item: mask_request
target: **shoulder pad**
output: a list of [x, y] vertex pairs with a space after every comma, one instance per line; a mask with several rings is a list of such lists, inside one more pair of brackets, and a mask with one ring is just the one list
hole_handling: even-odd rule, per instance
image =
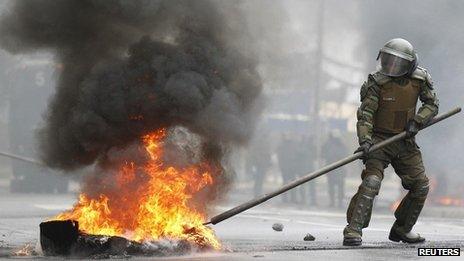
[[369, 78], [373, 79], [377, 85], [382, 85], [390, 81], [391, 79], [390, 77], [383, 74], [377, 71], [370, 74], [369, 73]]
[[415, 71], [411, 74], [411, 78], [419, 80], [423, 82], [431, 89], [433, 89], [433, 82], [431, 76], [427, 71], [427, 70], [421, 67], [417, 67]]
[[362, 83], [360, 95], [361, 99], [361, 102], [365, 99], [369, 90], [371, 90], [375, 92], [376, 93], [378, 93], [379, 89], [379, 85], [374, 79], [371, 73], [370, 75], [369, 73], [368, 78], [363, 84]]
[[362, 102], [365, 98], [367, 94], [368, 90], [368, 86], [367, 82], [364, 82], [361, 87], [360, 94], [360, 101]]

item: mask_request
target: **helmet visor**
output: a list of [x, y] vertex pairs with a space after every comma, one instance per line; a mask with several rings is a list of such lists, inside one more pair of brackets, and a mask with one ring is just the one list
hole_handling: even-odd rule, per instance
[[383, 52], [381, 52], [379, 58], [379, 62], [380, 72], [388, 76], [400, 76], [404, 75], [408, 72], [411, 67], [412, 62], [398, 56], [391, 54]]

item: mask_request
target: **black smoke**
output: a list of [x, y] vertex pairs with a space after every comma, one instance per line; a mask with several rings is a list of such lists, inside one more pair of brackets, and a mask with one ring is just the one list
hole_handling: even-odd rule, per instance
[[[231, 145], [245, 142], [252, 131], [254, 119], [259, 109], [256, 103], [262, 88], [251, 46], [245, 51], [237, 48], [250, 41], [240, 11], [236, 4], [198, 0], [194, 1], [110, 0], [106, 1], [90, 0], [18, 0], [11, 2], [8, 12], [2, 16], [0, 27], [0, 46], [13, 53], [29, 53], [39, 51], [53, 52], [61, 69], [57, 78], [56, 93], [51, 100], [46, 114], [44, 127], [39, 132], [40, 151], [43, 160], [49, 167], [70, 170], [106, 161], [109, 151], [124, 148], [137, 141], [142, 135], [160, 128], [184, 127], [201, 138], [201, 156], [220, 163], [225, 150]], [[224, 14], [233, 14], [233, 22]]]

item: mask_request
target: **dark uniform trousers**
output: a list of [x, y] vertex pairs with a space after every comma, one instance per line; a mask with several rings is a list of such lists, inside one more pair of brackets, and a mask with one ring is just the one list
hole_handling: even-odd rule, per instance
[[[372, 211], [373, 199], [379, 192], [381, 182], [384, 176], [384, 170], [390, 163], [397, 174], [401, 179], [402, 186], [409, 191], [397, 208], [395, 212], [396, 221], [394, 225], [396, 228], [408, 233], [415, 224], [425, 202], [428, 192], [428, 187], [429, 181], [425, 174], [421, 153], [418, 146], [413, 139], [407, 139], [398, 141], [376, 151], [369, 153], [361, 177], [363, 181], [359, 187], [357, 192], [351, 200], [347, 213], [347, 220], [351, 229], [361, 233], [361, 229], [367, 227], [369, 223]], [[393, 134], [374, 133], [373, 140], [374, 144], [393, 136]]]

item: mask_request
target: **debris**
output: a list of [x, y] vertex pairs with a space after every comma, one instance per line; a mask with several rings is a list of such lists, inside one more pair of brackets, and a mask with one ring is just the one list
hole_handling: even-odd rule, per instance
[[13, 252], [13, 256], [22, 256], [20, 257], [29, 256], [36, 256], [37, 254], [35, 250], [34, 251], [34, 246], [30, 245], [32, 244], [27, 244], [22, 247], [22, 248], [18, 250]]
[[274, 223], [272, 227], [274, 229], [272, 230], [279, 231], [277, 232], [283, 231], [284, 226], [282, 225], [284, 224], [278, 223]]
[[303, 240], [306, 241], [314, 241], [315, 239], [315, 238], [312, 234], [308, 233], [307, 233]]
[[42, 222], [40, 225], [40, 241], [42, 249], [45, 255], [55, 256], [56, 255], [69, 255], [72, 247], [77, 241], [79, 235], [78, 226], [78, 221], [66, 220], [64, 221], [54, 221]]
[[188, 242], [184, 240], [175, 241], [167, 240], [162, 240], [154, 242], [145, 242], [141, 243], [117, 236], [91, 235], [79, 231], [78, 221], [65, 220], [63, 221], [51, 221], [40, 223], [40, 241], [44, 255], [49, 256], [72, 256], [77, 257], [100, 258], [136, 256], [160, 256], [183, 255], [189, 253], [192, 249], [192, 245]]

